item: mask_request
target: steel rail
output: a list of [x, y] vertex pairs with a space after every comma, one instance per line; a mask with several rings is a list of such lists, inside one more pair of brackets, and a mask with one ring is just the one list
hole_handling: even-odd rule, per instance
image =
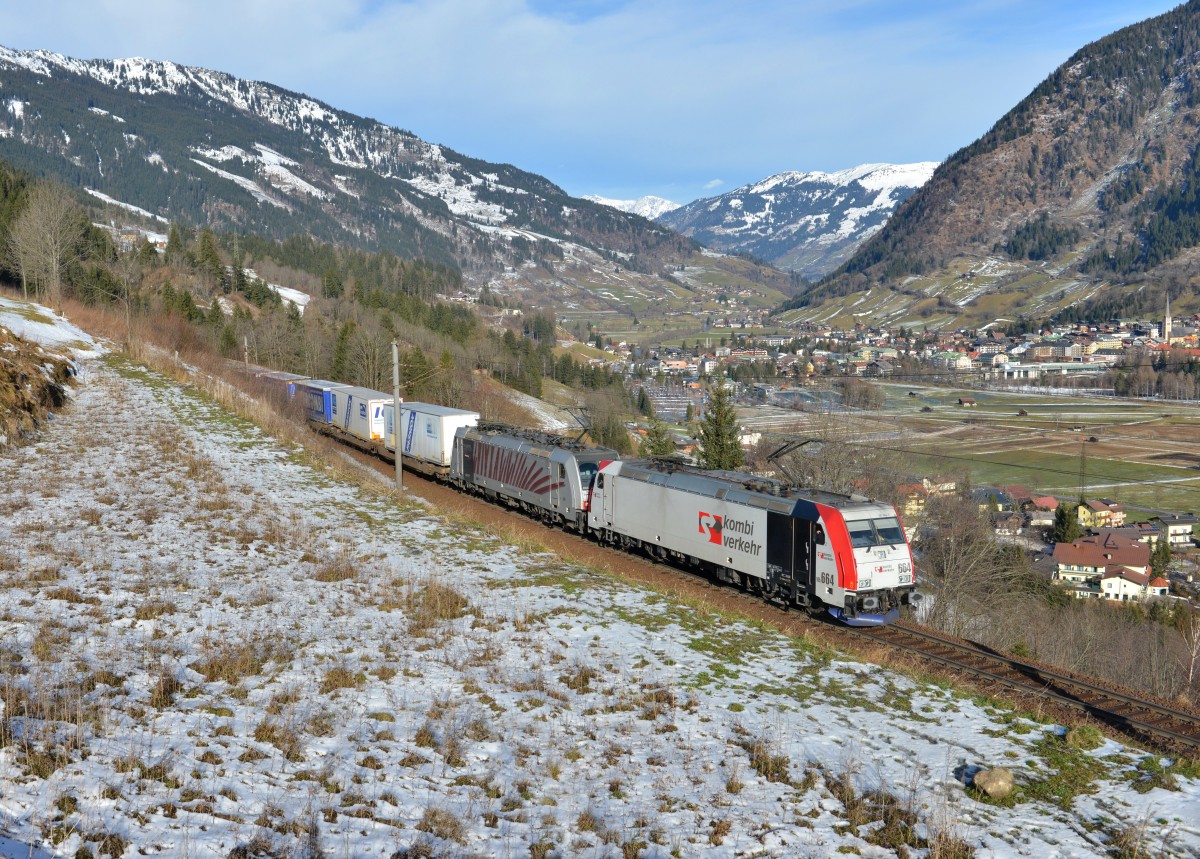
[[[952, 669], [962, 671], [1026, 694], [1033, 694], [1067, 707], [1085, 712], [1105, 723], [1134, 735], [1153, 738], [1194, 754], [1200, 751], [1200, 717], [1138, 697], [1019, 660], [972, 643], [962, 643], [907, 624], [872, 628], [853, 628], [854, 633], [896, 648], [912, 652]], [[1138, 716], [1142, 712], [1152, 713], [1167, 721], [1166, 725]], [[935, 647], [950, 651], [950, 654], [934, 652]], [[1007, 676], [996, 671], [997, 667], [1008, 672]], [[904, 637], [915, 639], [916, 643], [903, 641]], [[969, 664], [966, 658], [982, 664]]]

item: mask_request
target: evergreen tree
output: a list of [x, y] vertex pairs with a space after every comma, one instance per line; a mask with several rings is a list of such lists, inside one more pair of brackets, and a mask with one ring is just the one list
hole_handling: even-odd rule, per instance
[[1159, 539], [1155, 542], [1151, 555], [1151, 565], [1152, 575], [1166, 578], [1171, 558], [1170, 546], [1166, 539], [1165, 535], [1160, 535]]
[[321, 289], [323, 297], [334, 299], [343, 296], [344, 288], [341, 278], [336, 269], [330, 268], [324, 271], [322, 275], [322, 287]]
[[644, 387], [638, 388], [637, 405], [637, 410], [647, 417], [654, 418], [654, 410], [653, 405]]
[[740, 443], [738, 439], [735, 408], [729, 393], [722, 385], [713, 388], [708, 409], [700, 429], [701, 455], [701, 466], [708, 469], [735, 469], [743, 464], [744, 458]]
[[1054, 522], [1053, 539], [1055, 543], [1069, 543], [1082, 536], [1082, 529], [1078, 517], [1078, 504], [1062, 502], [1056, 509]]
[[346, 321], [339, 331], [334, 346], [331, 365], [332, 381], [344, 381], [349, 377], [350, 348], [355, 326], [352, 321]]
[[668, 456], [675, 452], [674, 440], [667, 424], [659, 420], [654, 420], [651, 424], [649, 431], [643, 443], [641, 452], [649, 456]]

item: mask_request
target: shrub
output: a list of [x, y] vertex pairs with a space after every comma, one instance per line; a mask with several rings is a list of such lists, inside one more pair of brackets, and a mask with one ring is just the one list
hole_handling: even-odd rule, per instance
[[415, 828], [420, 831], [429, 833], [444, 840], [465, 843], [466, 839], [465, 827], [460, 819], [450, 811], [444, 809], [426, 808], [420, 821]]

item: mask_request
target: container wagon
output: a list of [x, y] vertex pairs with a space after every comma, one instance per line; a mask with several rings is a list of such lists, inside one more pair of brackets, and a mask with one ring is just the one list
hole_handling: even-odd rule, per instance
[[330, 425], [363, 444], [372, 450], [375, 442], [383, 443], [385, 431], [384, 405], [393, 403], [393, 395], [361, 387], [343, 386], [329, 390], [331, 405]]
[[[440, 479], [448, 476], [452, 460], [455, 435], [458, 429], [476, 426], [481, 416], [476, 412], [423, 403], [410, 402], [401, 404], [400, 437], [402, 454], [405, 466]], [[385, 426], [385, 447], [394, 454], [396, 450], [393, 402], [384, 404]]]
[[302, 397], [302, 403], [306, 419], [323, 427], [328, 426], [332, 420], [332, 401], [331, 390], [346, 386], [341, 383], [325, 380], [308, 380], [297, 382], [296, 393]]
[[290, 399], [296, 395], [296, 387], [299, 382], [308, 381], [310, 377], [279, 371], [262, 370], [254, 373], [254, 378], [273, 390], [283, 392]]

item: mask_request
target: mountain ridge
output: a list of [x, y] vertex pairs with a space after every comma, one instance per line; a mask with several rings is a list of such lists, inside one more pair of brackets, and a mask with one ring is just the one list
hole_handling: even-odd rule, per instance
[[898, 165], [881, 163], [864, 164], [834, 172], [790, 171], [772, 175], [718, 196], [695, 201], [658, 216], [656, 220], [705, 245], [725, 252], [749, 255], [815, 280], [842, 264], [860, 244], [880, 229], [899, 204], [927, 180], [936, 166], [936, 161]]
[[322, 240], [433, 261], [461, 269], [466, 283], [523, 304], [551, 301], [581, 312], [615, 312], [623, 316], [687, 302], [689, 291], [669, 278], [682, 268], [694, 269], [700, 282], [734, 279], [767, 307], [792, 293], [788, 275], [700, 254], [699, 245], [647, 220], [571, 196], [552, 181], [509, 164], [492, 163], [419, 138], [411, 132], [347, 112], [273, 84], [239, 79], [223, 72], [146, 59], [80, 60], [52, 52], [1, 49], [0, 61], [0, 157], [35, 174], [54, 177], [71, 187], [95, 191], [158, 216], [231, 231], [257, 231], [280, 239], [300, 232]]

